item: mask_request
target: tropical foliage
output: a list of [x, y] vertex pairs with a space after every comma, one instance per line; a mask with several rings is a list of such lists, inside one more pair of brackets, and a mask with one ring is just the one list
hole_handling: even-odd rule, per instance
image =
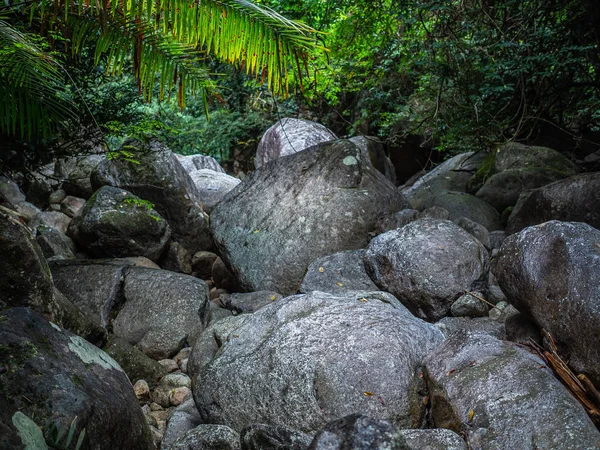
[[[98, 2], [63, 0], [40, 0], [29, 2], [19, 2], [3, 9], [12, 22], [28, 17], [31, 26], [48, 39], [51, 46], [63, 48], [70, 58], [81, 54], [93, 43], [94, 63], [103, 65], [106, 73], [120, 75], [127, 66], [132, 66], [139, 93], [148, 101], [156, 94], [161, 100], [175, 92], [180, 107], [185, 107], [187, 93], [200, 94], [207, 109], [206, 98], [215, 85], [202, 61], [212, 54], [225, 61], [266, 82], [269, 88], [278, 93], [288, 94], [292, 73], [301, 74], [309, 52], [315, 45], [311, 27], [287, 19], [265, 6], [260, 7], [246, 0], [131, 0]], [[0, 73], [6, 81], [0, 89], [0, 96], [7, 99], [0, 118], [0, 131], [32, 138], [41, 131], [44, 136], [58, 119], [68, 119], [69, 98], [61, 92], [61, 67], [52, 56], [43, 53], [5, 20], [0, 29]], [[40, 99], [40, 105], [30, 99]]]

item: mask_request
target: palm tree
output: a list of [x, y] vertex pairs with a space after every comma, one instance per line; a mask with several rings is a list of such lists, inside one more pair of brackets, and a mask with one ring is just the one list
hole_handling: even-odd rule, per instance
[[103, 56], [108, 73], [119, 74], [128, 63], [132, 62], [141, 95], [149, 101], [158, 82], [160, 99], [175, 89], [181, 107], [185, 107], [186, 93], [200, 94], [204, 100], [214, 87], [207, 69], [198, 63], [209, 53], [262, 79], [273, 92], [287, 94], [293, 75], [301, 77], [309, 52], [315, 48], [312, 29], [304, 24], [289, 20], [268, 8], [243, 0], [35, 0], [18, 3], [5, 9], [5, 19], [0, 21], [0, 76], [3, 82], [0, 86], [0, 132], [29, 138], [49, 134], [56, 125], [73, 116], [71, 103], [62, 83], [61, 67], [54, 59], [41, 51], [7, 22], [11, 14], [18, 14], [63, 37], [73, 55], [77, 54], [91, 42], [95, 44], [95, 60], [98, 64]]

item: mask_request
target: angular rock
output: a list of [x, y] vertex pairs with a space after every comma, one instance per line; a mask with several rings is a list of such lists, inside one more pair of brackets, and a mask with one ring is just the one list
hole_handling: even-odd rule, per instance
[[403, 429], [398, 432], [406, 440], [407, 449], [412, 450], [468, 450], [467, 444], [458, 434], [446, 429]]
[[225, 302], [225, 307], [238, 313], [253, 313], [263, 307], [281, 299], [281, 295], [272, 291], [256, 291], [258, 292], [246, 293], [233, 293]]
[[314, 433], [331, 420], [361, 411], [374, 418], [390, 419], [396, 425], [415, 426], [421, 423], [424, 411], [419, 368], [422, 358], [442, 341], [442, 334], [433, 326], [416, 318], [391, 295], [379, 292], [346, 293], [342, 298], [320, 292], [289, 297], [256, 311], [231, 334], [208, 364], [193, 363], [195, 347], [189, 364], [199, 371], [194, 378], [194, 398], [203, 419], [210, 423], [224, 423], [238, 431], [252, 424], [281, 425], [306, 433]]
[[161, 263], [161, 267], [166, 270], [188, 274], [192, 274], [192, 268], [191, 261], [192, 257], [188, 251], [179, 242], [171, 241]]
[[439, 193], [432, 201], [432, 205], [442, 207], [449, 211], [450, 215], [449, 220], [455, 220], [461, 217], [465, 217], [475, 222], [480, 224], [490, 231], [501, 229], [500, 216], [497, 210], [492, 206], [486, 202], [468, 193], [447, 191]]
[[149, 450], [153, 448], [150, 432], [140, 409], [131, 385], [125, 374], [113, 359], [80, 337], [63, 330], [26, 308], [16, 308], [1, 312], [0, 332], [0, 367], [8, 368], [0, 373], [0, 449], [30, 449], [26, 436], [37, 431], [38, 436], [53, 425], [67, 432], [73, 420], [77, 417], [75, 440], [85, 428], [84, 448], [94, 448], [100, 450], [129, 449]]
[[404, 226], [411, 222], [416, 221], [419, 217], [419, 211], [412, 209], [405, 209], [401, 211], [381, 217], [375, 225], [374, 234], [378, 235]]
[[490, 232], [483, 226], [465, 217], [461, 217], [453, 221], [455, 224], [459, 226], [479, 240], [488, 250], [492, 248], [490, 237]]
[[366, 250], [364, 259], [367, 272], [376, 284], [383, 290], [393, 294], [418, 317], [432, 321], [436, 321], [449, 314], [452, 303], [465, 291], [475, 290], [486, 283], [488, 270], [488, 256], [485, 247], [470, 234], [451, 222], [433, 219], [420, 219], [400, 229], [385, 233], [374, 238]]
[[310, 265], [300, 287], [299, 292], [304, 293], [309, 293], [313, 291], [320, 291], [335, 294], [339, 294], [348, 291], [377, 291], [378, 288], [369, 277], [366, 272], [363, 261], [364, 250], [349, 251], [341, 252], [319, 258], [312, 263]]
[[194, 254], [191, 262], [192, 266], [192, 270], [195, 276], [204, 280], [209, 280], [212, 276], [213, 265], [218, 257], [219, 256], [211, 252], [201, 251]]
[[214, 207], [225, 195], [239, 184], [241, 180], [221, 172], [217, 172], [209, 169], [200, 169], [189, 173], [199, 192], [199, 198], [202, 203], [204, 209], [208, 214]]
[[362, 156], [370, 161], [374, 168], [383, 174], [392, 184], [396, 185], [396, 173], [394, 165], [386, 154], [384, 143], [375, 137], [369, 136], [356, 136], [349, 139], [362, 150]]
[[202, 210], [196, 186], [175, 155], [166, 147], [154, 138], [147, 145], [135, 140], [126, 141], [121, 149], [131, 153], [138, 164], [132, 163], [123, 157], [102, 160], [92, 175], [92, 184], [96, 188], [106, 185], [122, 188], [154, 204], [156, 211], [170, 224], [173, 235], [173, 239], [180, 243], [192, 254], [201, 250], [209, 250], [212, 246], [212, 241], [208, 227], [208, 217]]
[[106, 340], [107, 334], [107, 330], [98, 324], [91, 315], [85, 313], [61, 293], [58, 289], [54, 288], [54, 301], [57, 307], [53, 314], [55, 323], [59, 324], [67, 330], [85, 339], [89, 342], [98, 347], [102, 346]]
[[185, 342], [193, 342], [205, 327], [208, 319], [208, 289], [205, 283], [197, 278], [168, 271], [142, 268], [129, 268], [125, 279], [123, 291], [125, 303], [113, 323], [114, 334], [124, 338], [154, 359], [163, 359], [175, 355], [183, 346]]
[[78, 215], [83, 209], [86, 203], [84, 199], [72, 196], [66, 196], [61, 203], [61, 212], [68, 216], [72, 218]]
[[63, 189], [59, 189], [55, 191], [49, 196], [49, 202], [51, 205], [54, 204], [59, 204], [66, 198], [67, 194]]
[[265, 132], [258, 145], [255, 160], [255, 167], [258, 168], [283, 156], [288, 156], [319, 144], [325, 142], [337, 139], [336, 135], [321, 124], [303, 119], [285, 118], [277, 122]]
[[15, 182], [8, 178], [0, 175], [0, 201], [3, 200], [7, 202], [12, 205], [15, 205], [22, 202], [26, 201], [26, 196], [22, 193], [20, 188]]
[[399, 450], [409, 450], [404, 438], [389, 421], [373, 419], [359, 414], [353, 414], [329, 423], [315, 437], [307, 450], [376, 450], [380, 449]]
[[502, 340], [506, 339], [506, 333], [504, 323], [493, 320], [488, 317], [479, 317], [475, 318], [463, 317], [445, 317], [434, 324], [443, 334], [447, 337], [457, 333], [468, 332], [475, 332], [489, 335]]
[[235, 431], [228, 427], [223, 425], [202, 424], [189, 431], [183, 436], [176, 440], [168, 450], [213, 450], [217, 449], [222, 450], [240, 450], [240, 441], [239, 434]]
[[319, 257], [340, 251], [364, 248], [368, 242], [369, 234], [379, 216], [399, 211], [408, 205], [404, 198], [386, 178], [361, 159], [360, 150], [352, 142], [341, 140], [319, 145], [308, 150], [280, 159], [256, 171], [216, 206], [211, 215], [211, 225], [215, 240], [223, 257], [238, 278], [244, 290], [273, 290], [284, 294], [296, 292], [309, 264]]
[[40, 226], [46, 226], [55, 229], [63, 234], [67, 234], [67, 230], [71, 222], [71, 218], [65, 214], [61, 212], [55, 211], [45, 211], [40, 214], [31, 222], [30, 227], [35, 230]]
[[508, 220], [507, 229], [508, 234], [516, 233], [528, 226], [534, 225], [553, 220], [576, 222], [584, 222], [596, 228], [600, 228], [600, 191], [600, 172], [583, 174], [550, 184], [521, 197]]
[[[488, 315], [489, 308], [486, 303], [483, 302], [478, 298], [468, 293], [461, 296], [452, 304], [451, 309], [452, 315], [456, 317], [484, 317]], [[481, 292], [474, 293], [479, 297], [483, 298]]]
[[53, 297], [54, 290], [52, 278], [48, 264], [40, 247], [26, 226], [21, 223], [18, 215], [9, 209], [0, 207], [0, 274], [0, 309], [17, 306], [29, 306], [45, 316], [52, 317], [52, 313], [56, 308]]
[[432, 206], [427, 208], [420, 213], [420, 218], [429, 218], [443, 220], [448, 220], [450, 216], [450, 212], [444, 208], [437, 206]]
[[189, 431], [202, 424], [202, 420], [192, 397], [190, 396], [181, 404], [172, 411], [170, 415], [160, 448], [162, 450], [169, 450], [172, 444], [179, 438], [183, 436]]
[[591, 449], [600, 446], [600, 433], [595, 427], [580, 404], [553, 375], [551, 371], [539, 357], [511, 343], [483, 334], [464, 333], [451, 336], [425, 359], [426, 374], [430, 395], [433, 421], [435, 426], [466, 434], [468, 441], [473, 449], [520, 449], [527, 450], [542, 449]]
[[32, 223], [42, 212], [40, 209], [31, 203], [25, 201], [19, 203], [14, 206], [14, 210], [24, 219], [27, 224]]
[[59, 159], [55, 166], [55, 176], [63, 180], [62, 186], [66, 193], [76, 197], [80, 197], [85, 199], [89, 199], [95, 190], [92, 186], [90, 176], [100, 162], [104, 159], [104, 155], [94, 154], [95, 155], [78, 156]]
[[253, 425], [243, 430], [240, 434], [241, 448], [243, 450], [306, 450], [312, 440], [311, 436], [283, 426]]
[[50, 227], [40, 226], [37, 230], [37, 235], [36, 239], [44, 255], [48, 261], [53, 260], [58, 260], [75, 259], [75, 254], [77, 250], [75, 244], [72, 239], [58, 231]]
[[176, 154], [176, 156], [184, 168], [188, 173], [192, 172], [196, 170], [208, 169], [217, 172], [221, 173], [225, 173], [225, 170], [223, 168], [215, 158], [205, 155], [198, 155], [200, 154], [193, 155], [183, 156], [185, 155]]
[[114, 257], [143, 256], [155, 261], [160, 257], [171, 235], [170, 227], [166, 221], [155, 211], [151, 205], [123, 189], [103, 185], [88, 201], [80, 216], [75, 218], [69, 230], [69, 234], [88, 252], [98, 257]]
[[503, 291], [516, 308], [535, 322], [537, 326], [550, 332], [573, 369], [579, 373], [584, 372], [596, 385], [600, 384], [600, 340], [598, 334], [600, 327], [600, 231], [586, 224], [580, 223], [551, 221], [540, 225], [527, 228], [505, 240], [493, 266], [493, 271]]
[[167, 375], [167, 371], [156, 361], [150, 358], [123, 339], [117, 336], [111, 336], [103, 350], [117, 362], [125, 372], [131, 381], [145, 380], [151, 389], [155, 388], [161, 379]]

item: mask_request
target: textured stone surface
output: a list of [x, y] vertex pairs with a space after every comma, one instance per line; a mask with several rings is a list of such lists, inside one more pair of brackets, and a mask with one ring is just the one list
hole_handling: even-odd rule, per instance
[[195, 405], [193, 398], [190, 396], [180, 405], [171, 412], [161, 444], [160, 449], [163, 450], [169, 450], [172, 444], [179, 438], [183, 436], [189, 431], [201, 424], [202, 422], [200, 415]]
[[51, 316], [52, 310], [56, 307], [53, 303], [53, 283], [49, 267], [40, 247], [26, 226], [22, 224], [17, 215], [12, 211], [0, 206], [0, 274], [0, 309], [16, 306], [29, 306], [42, 314]]
[[211, 279], [212, 275], [212, 269], [214, 263], [219, 256], [211, 252], [201, 251], [194, 254], [191, 261], [192, 269], [193, 273], [199, 278], [206, 280]]
[[319, 291], [333, 293], [342, 293], [346, 291], [376, 291], [378, 288], [369, 277], [366, 272], [363, 261], [364, 250], [349, 251], [341, 252], [319, 258], [310, 264], [298, 292], [307, 293], [314, 291]]
[[147, 145], [135, 140], [129, 140], [123, 144], [123, 149], [131, 153], [140, 164], [132, 163], [121, 157], [102, 160], [92, 175], [92, 184], [97, 188], [106, 185], [122, 188], [154, 204], [156, 210], [170, 224], [173, 235], [173, 239], [185, 246], [192, 254], [201, 250], [209, 250], [212, 246], [212, 241], [208, 227], [208, 217], [202, 210], [196, 186], [175, 155], [159, 141], [152, 139]]
[[176, 154], [176, 156], [184, 168], [188, 173], [192, 172], [196, 170], [207, 169], [222, 173], [225, 173], [225, 171], [215, 158], [205, 155], [191, 155], [183, 156], [185, 155]]
[[420, 219], [400, 229], [388, 232], [378, 236], [371, 241], [365, 253], [365, 267], [373, 280], [380, 288], [393, 294], [417, 316], [428, 320], [435, 321], [449, 314], [451, 305], [462, 292], [474, 289], [487, 279], [488, 265], [488, 256], [485, 247], [475, 238], [452, 222], [433, 219]]
[[72, 239], [56, 230], [45, 226], [40, 226], [37, 230], [37, 235], [36, 239], [44, 255], [48, 261], [53, 260], [57, 260], [74, 259], [77, 250], [75, 244]]
[[61, 212], [57, 211], [45, 211], [36, 216], [36, 218], [30, 223], [30, 227], [35, 230], [40, 226], [45, 226], [50, 227], [64, 234], [67, 234], [67, 230], [71, 222], [71, 218], [65, 214]]
[[208, 288], [203, 281], [193, 277], [162, 270], [139, 268], [130, 268], [125, 279], [123, 291], [125, 303], [112, 324], [115, 335], [122, 337], [156, 360], [173, 356], [182, 348], [185, 342], [193, 342], [202, 331], [208, 320]]
[[361, 159], [360, 149], [348, 141], [341, 140], [320, 145], [288, 157], [281, 158], [251, 174], [214, 209], [211, 215], [211, 225], [215, 239], [223, 257], [235, 273], [245, 290], [273, 290], [285, 294], [297, 292], [308, 265], [319, 257], [340, 251], [364, 248], [378, 216], [401, 210], [409, 204], [385, 177]]
[[317, 434], [308, 448], [308, 450], [376, 450], [380, 449], [399, 450], [409, 450], [403, 437], [388, 420], [374, 419], [358, 414], [353, 414], [337, 420], [331, 421]]
[[414, 450], [468, 450], [466, 443], [458, 434], [446, 429], [404, 429], [399, 431], [399, 434], [405, 438], [407, 449]]
[[469, 318], [469, 317], [445, 317], [434, 324], [446, 337], [448, 337], [456, 333], [467, 332], [475, 332], [484, 334], [488, 334], [502, 340], [506, 339], [506, 333], [504, 323], [496, 321], [488, 317]]
[[368, 159], [376, 170], [382, 173], [392, 184], [396, 185], [396, 173], [394, 165], [386, 154], [384, 143], [376, 137], [370, 136], [355, 136], [348, 139], [361, 149], [363, 158]]
[[151, 400], [164, 408], [171, 406], [171, 396], [174, 390], [181, 387], [190, 388], [191, 386], [191, 380], [186, 374], [180, 373], [169, 373], [162, 378], [158, 384], [158, 385], [151, 394]]
[[97, 257], [114, 257], [143, 256], [155, 261], [160, 257], [171, 235], [171, 231], [168, 224], [148, 203], [144, 203], [140, 198], [123, 189], [109, 186], [103, 186], [89, 199], [81, 214], [73, 220], [69, 229], [69, 234], [88, 252]]
[[256, 311], [224, 340], [214, 359], [199, 369], [194, 379], [194, 398], [204, 421], [227, 424], [238, 431], [254, 423], [285, 426], [307, 433], [315, 432], [331, 420], [360, 412], [375, 418], [388, 419], [399, 425], [415, 426], [421, 423], [424, 405], [420, 392], [421, 380], [418, 375], [422, 358], [442, 341], [442, 334], [433, 326], [416, 318], [393, 297], [385, 293], [348, 293], [341, 297], [319, 292], [289, 297]]
[[240, 433], [241, 447], [242, 450], [306, 450], [312, 440], [311, 436], [283, 426], [255, 425], [246, 428]]
[[284, 118], [277, 122], [265, 132], [258, 145], [255, 160], [255, 166], [258, 168], [280, 157], [290, 155], [321, 143], [337, 139], [336, 135], [321, 124], [307, 120], [291, 118]]
[[192, 266], [191, 264], [192, 256], [183, 245], [182, 246], [179, 242], [171, 241], [160, 263], [162, 269], [188, 274], [192, 274]]
[[239, 184], [241, 180], [227, 174], [208, 169], [199, 169], [189, 173], [199, 192], [199, 198], [202, 203], [204, 209], [208, 214], [213, 208], [225, 195]]
[[223, 425], [215, 425], [203, 424], [197, 426], [175, 441], [171, 446], [169, 450], [240, 450], [240, 443], [239, 434], [235, 431]]
[[0, 175], [0, 200], [3, 200], [13, 205], [26, 201], [26, 196], [21, 191], [19, 187], [15, 182], [8, 178]]
[[61, 212], [72, 218], [78, 215], [83, 209], [86, 203], [85, 199], [77, 197], [71, 196], [66, 196], [61, 203]]
[[493, 266], [493, 271], [502, 289], [512, 304], [520, 311], [531, 318], [540, 327], [550, 332], [575, 371], [586, 373], [596, 384], [600, 383], [600, 339], [598, 334], [600, 329], [600, 231], [586, 224], [552, 221], [541, 225], [527, 228], [505, 240]]
[[113, 359], [80, 337], [63, 330], [25, 307], [0, 312], [0, 367], [9, 368], [0, 374], [0, 449], [30, 449], [19, 436], [19, 429], [24, 432], [23, 421], [15, 421], [15, 415], [21, 414], [29, 418], [29, 429], [47, 429], [52, 423], [61, 429], [68, 430], [73, 420], [77, 417], [76, 437], [85, 428], [86, 434], [84, 448], [102, 450], [124, 450], [135, 449], [144, 450], [153, 448], [149, 430], [139, 407], [131, 385], [125, 374]]
[[521, 449], [525, 450], [544, 449], [594, 449], [600, 447], [600, 435], [583, 408], [556, 378], [540, 358], [511, 343], [502, 341], [485, 334], [463, 333], [451, 336], [425, 359], [426, 374], [430, 395], [433, 421], [435, 426], [465, 433], [472, 449]]
[[551, 220], [556, 220], [578, 222], [584, 222], [596, 228], [600, 228], [600, 177], [600, 172], [583, 174], [559, 181], [535, 190], [531, 193], [522, 195], [509, 218], [507, 225], [507, 233], [511, 234], [518, 232], [527, 226], [539, 224]]
[[418, 219], [419, 217], [419, 211], [412, 209], [405, 209], [396, 213], [385, 215], [377, 220], [375, 225], [374, 234], [377, 235], [402, 227]]
[[453, 221], [454, 223], [462, 228], [476, 238], [488, 249], [492, 248], [489, 231], [483, 226], [465, 217], [461, 217]]
[[[454, 302], [451, 307], [451, 312], [454, 317], [484, 317], [488, 315], [489, 308], [488, 305], [469, 293], [465, 293]], [[474, 293], [479, 297], [483, 298], [481, 292]]]
[[282, 298], [281, 294], [271, 291], [258, 291], [250, 293], [235, 293], [228, 297], [224, 304], [226, 308], [239, 313], [252, 313], [263, 307], [272, 303]]
[[66, 193], [77, 197], [81, 197], [87, 199], [93, 194], [94, 190], [91, 183], [90, 176], [92, 172], [103, 159], [104, 155], [89, 155], [85, 156], [81, 156], [59, 159], [55, 166], [55, 176], [63, 180], [62, 186]]

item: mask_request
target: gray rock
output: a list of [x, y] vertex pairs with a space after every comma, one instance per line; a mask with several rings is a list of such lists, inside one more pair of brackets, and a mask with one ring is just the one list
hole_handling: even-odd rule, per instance
[[214, 209], [211, 215], [211, 225], [215, 239], [223, 258], [234, 271], [245, 291], [272, 290], [285, 294], [297, 292], [308, 265], [319, 257], [340, 251], [365, 248], [377, 217], [400, 210], [408, 205], [404, 198], [386, 178], [361, 159], [360, 150], [352, 142], [341, 140], [320, 145], [288, 157], [281, 158], [251, 174]]
[[103, 350], [115, 360], [125, 372], [132, 383], [141, 380], [145, 380], [151, 389], [154, 389], [162, 378], [166, 376], [168, 372], [156, 361], [150, 358], [126, 341], [126, 340], [116, 336], [111, 336]]
[[54, 204], [59, 204], [66, 198], [67, 194], [63, 189], [59, 189], [55, 191], [49, 196], [49, 202], [51, 205]]
[[321, 291], [335, 294], [347, 291], [377, 291], [378, 288], [369, 277], [366, 272], [363, 261], [364, 250], [349, 251], [341, 252], [319, 258], [310, 265], [300, 287], [299, 293], [309, 293], [313, 291]]
[[235, 293], [228, 297], [228, 298], [225, 302], [225, 307], [238, 313], [253, 313], [259, 309], [276, 301], [282, 298], [281, 294], [271, 291], [256, 291], [258, 292], [246, 293]]
[[600, 435], [583, 408], [556, 378], [539, 357], [509, 342], [502, 341], [485, 334], [464, 333], [451, 336], [425, 359], [425, 372], [430, 392], [432, 417], [434, 426], [464, 433], [472, 449], [521, 449], [525, 450], [542, 449], [592, 449], [600, 447]]
[[374, 230], [374, 234], [377, 235], [402, 227], [418, 219], [419, 217], [419, 211], [412, 209], [406, 209], [394, 213], [386, 215], [377, 220]]
[[241, 447], [242, 450], [306, 450], [312, 440], [311, 436], [283, 426], [255, 425], [246, 428], [240, 433]]
[[37, 228], [37, 235], [36, 239], [44, 255], [48, 261], [53, 260], [59, 260], [74, 259], [77, 250], [74, 243], [71, 238], [52, 228], [41, 226]]
[[583, 174], [553, 183], [521, 196], [510, 217], [507, 224], [507, 233], [512, 234], [520, 231], [527, 226], [539, 224], [551, 220], [556, 220], [576, 222], [584, 222], [596, 228], [600, 228], [600, 210], [597, 206], [600, 202], [600, 172]]
[[450, 213], [449, 219], [453, 220], [464, 217], [482, 225], [490, 231], [501, 229], [500, 216], [497, 210], [491, 205], [475, 196], [466, 193], [458, 192], [448, 191], [439, 193], [432, 201], [432, 205], [441, 207], [447, 209]]
[[486, 334], [502, 340], [506, 338], [505, 326], [503, 322], [499, 322], [487, 317], [470, 318], [468, 317], [445, 317], [434, 324], [443, 334], [447, 337], [457, 333], [468, 332], [474, 332]]
[[369, 160], [375, 169], [382, 173], [392, 184], [396, 185], [396, 173], [394, 165], [386, 154], [384, 143], [377, 138], [372, 136], [356, 136], [348, 139], [361, 149], [363, 158]]
[[114, 257], [143, 256], [155, 261], [160, 257], [171, 235], [171, 231], [167, 222], [155, 211], [151, 205], [126, 190], [109, 186], [102, 186], [88, 201], [80, 216], [74, 219], [68, 233], [80, 246], [93, 255], [99, 257]]
[[0, 201], [3, 200], [13, 205], [26, 201], [26, 196], [22, 193], [20, 188], [15, 182], [8, 178], [0, 175]]
[[541, 345], [542, 343], [542, 337], [539, 329], [535, 324], [522, 314], [515, 314], [506, 319], [505, 323], [506, 335], [506, 339], [513, 342], [524, 345], [531, 345], [532, 341]]
[[307, 450], [377, 450], [381, 449], [398, 450], [409, 450], [403, 437], [388, 420], [374, 419], [358, 414], [353, 414], [337, 420], [332, 421], [325, 426], [315, 437]]
[[501, 246], [504, 240], [507, 236], [506, 232], [502, 230], [496, 230], [489, 233], [490, 244], [492, 249], [499, 249]]
[[49, 165], [43, 166], [30, 174], [29, 181], [26, 193], [26, 200], [31, 203], [40, 208], [45, 208], [48, 204], [49, 197], [58, 187], [59, 183], [60, 182], [54, 179], [54, 163], [50, 163]]
[[[469, 293], [466, 293], [461, 296], [452, 304], [451, 309], [452, 315], [456, 317], [484, 317], [488, 315], [489, 309], [488, 305]], [[478, 296], [483, 298], [483, 294], [479, 292], [475, 292]]]
[[41, 213], [31, 222], [30, 226], [34, 231], [40, 226], [45, 226], [56, 229], [58, 231], [64, 234], [67, 234], [67, 230], [71, 222], [71, 218], [65, 214], [61, 212], [55, 211], [45, 211]]
[[213, 208], [225, 195], [239, 184], [241, 180], [221, 172], [217, 172], [209, 169], [199, 169], [189, 173], [199, 192], [199, 198], [202, 203], [204, 209], [208, 214]]
[[225, 170], [223, 168], [215, 158], [205, 155], [198, 155], [200, 154], [193, 155], [183, 156], [185, 155], [176, 154], [176, 156], [184, 168], [188, 173], [192, 172], [196, 170], [208, 169], [217, 172], [221, 173], [225, 173]]
[[202, 210], [197, 188], [174, 154], [157, 140], [151, 139], [147, 145], [135, 140], [126, 141], [121, 149], [130, 152], [139, 164], [128, 162], [126, 158], [103, 159], [92, 174], [92, 184], [96, 188], [106, 185], [122, 188], [140, 197], [153, 203], [156, 210], [170, 225], [174, 240], [182, 244], [192, 254], [201, 250], [211, 250], [212, 241], [208, 227], [208, 217]]
[[125, 265], [110, 264], [101, 261], [81, 260], [73, 260], [71, 261], [51, 261], [50, 265], [55, 285], [70, 301], [84, 313], [89, 316], [97, 326], [108, 329], [112, 313], [122, 302], [122, 283], [125, 273]]
[[174, 241], [170, 243], [161, 263], [161, 267], [166, 270], [188, 274], [192, 274], [192, 267], [191, 263], [192, 257], [185, 247], [179, 243]]
[[[258, 310], [234, 331], [218, 350], [213, 360], [199, 369], [197, 376], [193, 377], [194, 399], [205, 422], [227, 424], [238, 431], [254, 423], [285, 426], [306, 433], [314, 433], [331, 420], [361, 411], [374, 418], [390, 419], [395, 425], [418, 426], [423, 418], [424, 404], [419, 392], [422, 387], [418, 373], [422, 358], [442, 341], [442, 334], [433, 326], [416, 318], [391, 295], [379, 292], [348, 293], [341, 297], [319, 292], [289, 297]], [[194, 363], [195, 371], [201, 364]]]
[[467, 444], [460, 436], [451, 430], [443, 429], [404, 429], [399, 431], [400, 435], [406, 440], [407, 449], [414, 450], [468, 450]]
[[532, 319], [537, 326], [550, 332], [573, 369], [578, 373], [584, 373], [596, 384], [600, 384], [600, 340], [597, 333], [600, 328], [600, 231], [586, 224], [552, 221], [541, 225], [526, 228], [521, 233], [508, 237], [493, 265], [493, 271], [510, 302], [524, 314]]
[[[128, 449], [151, 450], [153, 446], [150, 431], [139, 407], [131, 385], [125, 374], [114, 360], [105, 353], [83, 339], [59, 328], [27, 308], [15, 308], [2, 312], [0, 323], [0, 367], [4, 368], [0, 376], [0, 448], [15, 449], [46, 448], [42, 434], [54, 424], [59, 429], [68, 430], [73, 420], [77, 418], [75, 438], [85, 429], [85, 448], [94, 448], [99, 450]], [[41, 445], [35, 447], [27, 437], [36, 433], [40, 437]]]
[[284, 118], [277, 122], [265, 132], [258, 145], [255, 160], [255, 167], [258, 168], [266, 164], [283, 156], [291, 155], [324, 142], [337, 139], [336, 135], [321, 124], [307, 120], [291, 118]]
[[31, 223], [43, 212], [39, 208], [31, 203], [25, 201], [14, 205], [14, 210], [24, 219], [27, 224]]
[[124, 338], [149, 356], [157, 360], [173, 356], [182, 348], [185, 342], [193, 342], [205, 327], [208, 319], [208, 289], [205, 283], [197, 278], [168, 271], [142, 268], [129, 268], [125, 279], [123, 291], [125, 303], [113, 323], [114, 334]]
[[172, 391], [177, 388], [182, 387], [191, 388], [191, 380], [186, 374], [180, 373], [170, 373], [166, 375], [159, 381], [158, 385], [151, 394], [151, 400], [165, 408], [171, 407], [170, 396]]
[[493, 320], [501, 322], [505, 322], [508, 318], [519, 313], [519, 311], [513, 306], [506, 302], [498, 302], [489, 312], [489, 317]]
[[192, 397], [190, 396], [180, 405], [171, 412], [161, 444], [160, 449], [163, 450], [168, 450], [175, 441], [197, 426], [202, 424], [202, 420]]
[[61, 212], [68, 216], [72, 218], [78, 215], [83, 209], [86, 203], [85, 199], [80, 198], [72, 196], [66, 196], [61, 203]]
[[80, 197], [85, 199], [89, 199], [95, 190], [92, 186], [90, 178], [91, 174], [100, 162], [104, 159], [104, 155], [98, 154], [79, 156], [64, 158], [58, 160], [55, 166], [55, 175], [63, 180], [62, 186], [66, 193], [76, 197]]
[[195, 276], [204, 280], [208, 280], [212, 278], [212, 273], [213, 265], [218, 257], [219, 256], [211, 252], [201, 251], [194, 254], [191, 262], [192, 266], [192, 270]]
[[54, 290], [52, 278], [48, 264], [40, 247], [26, 226], [22, 224], [17, 214], [6, 208], [0, 207], [0, 274], [0, 310], [8, 307], [21, 306], [29, 306], [44, 315], [51, 317], [57, 307], [54, 301]]
[[393, 294], [418, 317], [433, 321], [438, 320], [449, 314], [452, 303], [462, 292], [474, 290], [486, 282], [488, 269], [488, 256], [485, 247], [475, 238], [452, 222], [433, 219], [420, 219], [399, 229], [378, 236], [371, 241], [365, 253], [365, 266], [371, 278], [383, 290]]
[[209, 309], [210, 309], [209, 325], [219, 320], [233, 315], [233, 311], [226, 309], [222, 307], [215, 301], [211, 301]]
[[212, 268], [212, 273], [211, 277], [216, 287], [230, 291], [234, 291], [239, 290], [238, 283], [235, 276], [231, 273], [222, 259], [218, 257], [214, 262]]
[[420, 218], [429, 218], [443, 220], [448, 220], [450, 217], [450, 212], [444, 208], [434, 205], [423, 210], [420, 215]]
[[176, 440], [171, 446], [169, 450], [240, 450], [240, 438], [237, 432], [224, 425], [216, 425], [202, 424], [189, 431], [183, 436]]
[[461, 217], [454, 220], [454, 223], [462, 228], [480, 241], [487, 249], [491, 249], [492, 245], [490, 237], [490, 232], [483, 226], [465, 217]]

